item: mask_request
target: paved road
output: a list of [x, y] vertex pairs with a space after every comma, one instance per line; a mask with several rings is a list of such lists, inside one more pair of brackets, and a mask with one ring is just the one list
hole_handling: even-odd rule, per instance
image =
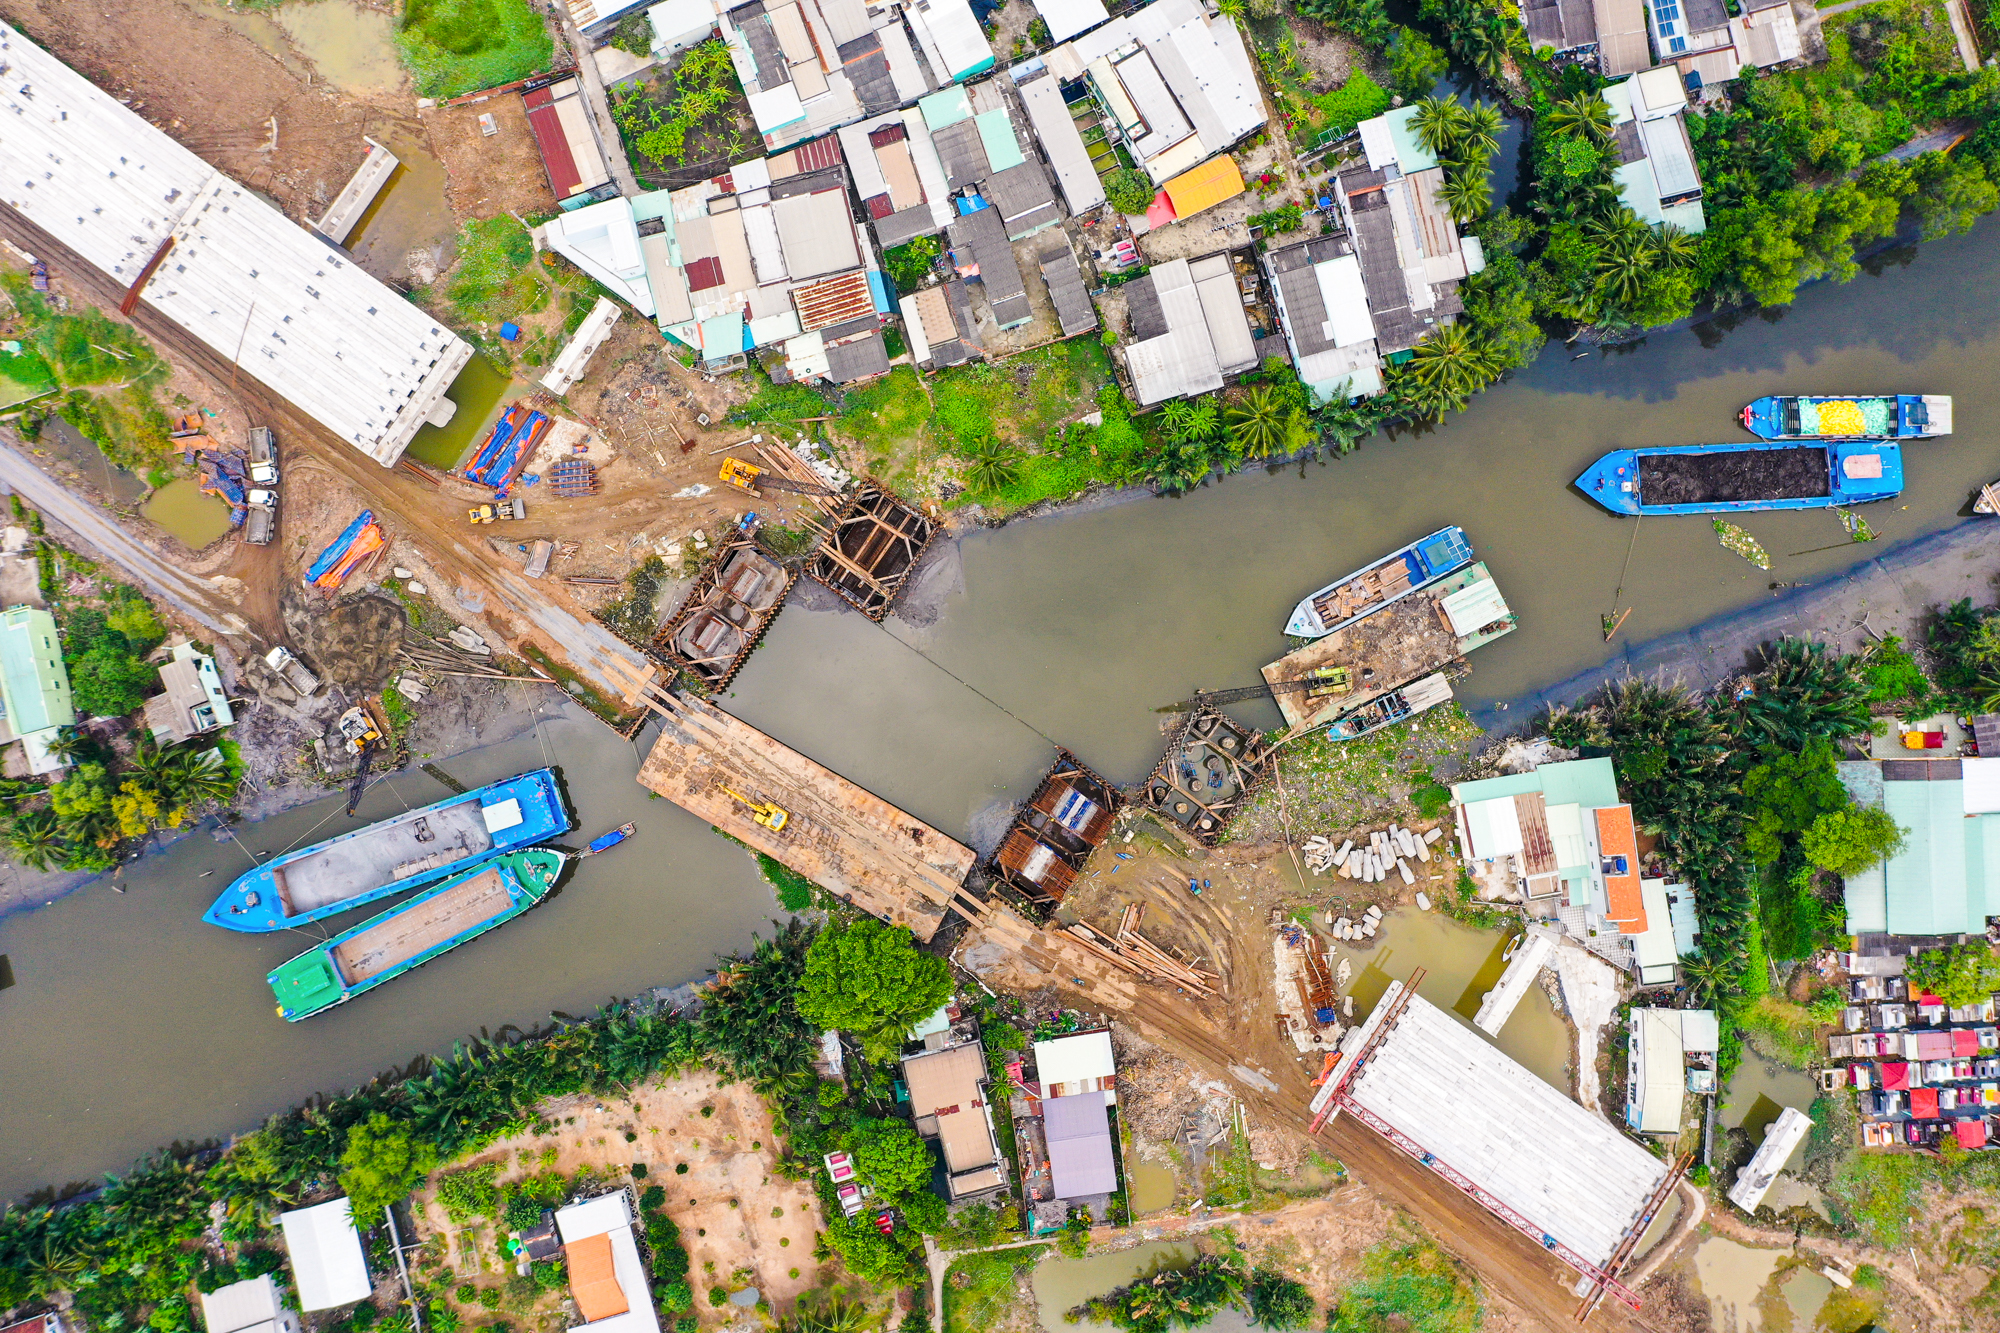
[[584, 97], [607, 169], [622, 195], [629, 198], [638, 195], [640, 188], [627, 158], [615, 124], [611, 117], [608, 96], [589, 40], [583, 36], [565, 7], [559, 4], [557, 11], [563, 24], [564, 32], [575, 58]]
[[0, 430], [0, 481], [34, 507], [73, 532], [133, 577], [148, 591], [221, 636], [232, 637], [248, 633], [248, 625], [206, 583], [170, 565], [129, 535], [110, 517], [45, 473], [23, 451], [26, 447], [11, 430]]

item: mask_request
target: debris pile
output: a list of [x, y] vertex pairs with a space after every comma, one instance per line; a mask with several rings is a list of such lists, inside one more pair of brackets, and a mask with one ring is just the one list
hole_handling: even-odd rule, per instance
[[[1336, 918], [1329, 915], [1328, 922], [1336, 939], [1351, 941], [1375, 937], [1383, 914], [1379, 905], [1369, 904], [1359, 921], [1343, 916]], [[1343, 971], [1347, 967], [1343, 962]]]
[[1316, 875], [1335, 870], [1346, 877], [1368, 883], [1384, 882], [1393, 872], [1407, 885], [1414, 883], [1416, 877], [1409, 861], [1427, 862], [1431, 859], [1430, 846], [1441, 838], [1443, 830], [1436, 828], [1421, 833], [1393, 824], [1386, 829], [1371, 832], [1363, 844], [1349, 838], [1336, 846], [1328, 836], [1315, 835], [1304, 844], [1303, 857]]

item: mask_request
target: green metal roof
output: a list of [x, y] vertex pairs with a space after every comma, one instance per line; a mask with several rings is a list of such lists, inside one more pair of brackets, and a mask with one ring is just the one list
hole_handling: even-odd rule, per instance
[[1957, 933], [1965, 929], [1968, 832], [1963, 806], [1963, 783], [1954, 781], [1893, 781], [1883, 783], [1884, 808], [1906, 833], [1904, 848], [1886, 863], [1887, 928], [1892, 934], [1919, 935]]
[[336, 1002], [341, 996], [343, 988], [332, 963], [323, 950], [316, 948], [289, 961], [270, 973], [268, 979], [279, 1001], [281, 1012], [308, 1013]]
[[968, 95], [963, 87], [956, 85], [919, 99], [918, 107], [928, 129], [931, 133], [973, 116]]
[[1543, 793], [1547, 805], [1576, 804], [1590, 810], [1623, 804], [1618, 794], [1614, 764], [1608, 757], [1543, 764], [1533, 772], [1459, 783], [1452, 787], [1454, 796], [1461, 805], [1537, 792]]
[[1542, 791], [1541, 781], [1535, 772], [1456, 783], [1451, 789], [1459, 804], [1467, 804]]
[[1022, 164], [1026, 159], [1022, 152], [1010, 118], [1005, 110], [997, 109], [979, 114], [973, 118], [991, 169], [994, 173]]
[[1407, 175], [1438, 166], [1439, 162], [1436, 156], [1423, 147], [1414, 127], [1419, 108], [1413, 104], [1385, 113], [1399, 168]]
[[0, 699], [4, 704], [9, 725], [17, 736], [74, 724], [76, 718], [54, 618], [46, 609], [19, 604], [0, 614]]

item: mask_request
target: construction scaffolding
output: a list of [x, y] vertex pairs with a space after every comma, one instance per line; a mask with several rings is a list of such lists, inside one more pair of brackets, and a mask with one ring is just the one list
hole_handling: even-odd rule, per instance
[[1169, 741], [1161, 761], [1145, 784], [1143, 800], [1204, 845], [1216, 845], [1232, 812], [1244, 802], [1270, 770], [1270, 748], [1262, 744], [1256, 732], [1238, 724], [1214, 708], [1203, 705], [1192, 709]]
[[822, 526], [805, 519], [806, 525], [824, 538], [807, 562], [806, 572], [876, 622], [885, 618], [935, 534], [938, 524], [920, 509], [902, 500], [871, 478]]
[[682, 668], [710, 690], [724, 690], [739, 671], [780, 611], [798, 575], [773, 559], [747, 535], [718, 546], [675, 612], [662, 624], [645, 646], [649, 657]]

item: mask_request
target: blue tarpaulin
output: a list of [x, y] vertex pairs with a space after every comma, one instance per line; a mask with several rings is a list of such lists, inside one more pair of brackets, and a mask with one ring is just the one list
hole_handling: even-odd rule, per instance
[[373, 521], [372, 510], [364, 510], [311, 564], [305, 574], [305, 581], [310, 584], [315, 582], [335, 566], [345, 555], [363, 529]]
[[542, 413], [530, 411], [524, 414], [518, 406], [497, 421], [487, 440], [463, 471], [465, 478], [481, 485], [504, 486], [522, 460], [523, 450], [536, 436], [538, 427], [549, 420]]

